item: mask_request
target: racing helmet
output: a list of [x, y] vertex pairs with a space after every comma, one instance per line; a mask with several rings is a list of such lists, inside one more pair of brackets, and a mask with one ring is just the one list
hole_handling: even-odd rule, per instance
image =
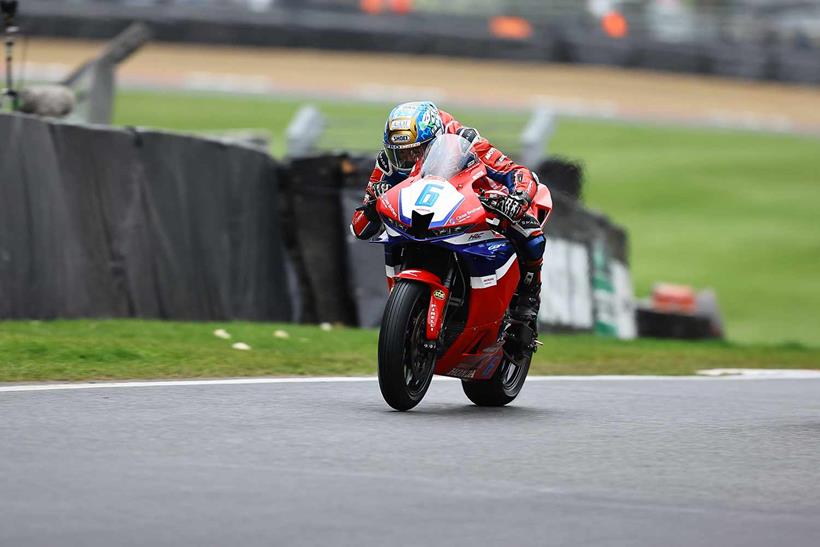
[[384, 150], [391, 167], [402, 174], [409, 174], [415, 164], [423, 155], [428, 145], [435, 137], [444, 133], [444, 127], [437, 107], [431, 101], [403, 103], [395, 107], [388, 116], [384, 133]]

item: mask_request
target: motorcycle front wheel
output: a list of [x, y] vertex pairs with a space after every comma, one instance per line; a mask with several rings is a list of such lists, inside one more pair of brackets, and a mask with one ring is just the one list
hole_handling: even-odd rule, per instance
[[425, 336], [427, 311], [429, 300], [429, 288], [425, 285], [405, 280], [398, 280], [389, 297], [381, 324], [378, 347], [378, 376], [380, 389], [385, 401], [396, 410], [405, 411], [414, 407], [422, 400], [432, 380], [436, 353], [424, 349], [422, 345]]

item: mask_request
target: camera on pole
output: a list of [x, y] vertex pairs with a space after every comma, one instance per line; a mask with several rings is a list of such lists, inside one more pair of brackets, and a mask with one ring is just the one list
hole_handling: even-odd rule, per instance
[[5, 38], [5, 58], [6, 64], [5, 87], [0, 98], [0, 109], [2, 109], [4, 103], [7, 98], [11, 100], [12, 110], [16, 110], [18, 106], [18, 96], [13, 85], [13, 75], [12, 64], [13, 48], [15, 39], [18, 29], [15, 24], [15, 19], [17, 12], [18, 0], [0, 0], [0, 14], [2, 17], [3, 30]]
[[31, 86], [26, 89], [16, 89], [13, 79], [13, 51], [16, 35], [20, 32], [15, 22], [18, 5], [18, 0], [0, 0], [0, 15], [2, 15], [2, 27], [5, 39], [5, 59], [6, 63], [5, 86], [0, 95], [0, 112], [4, 109], [6, 100], [9, 100], [12, 111], [47, 117], [62, 118], [71, 113], [75, 104], [75, 97], [72, 90], [62, 85], [45, 85]]

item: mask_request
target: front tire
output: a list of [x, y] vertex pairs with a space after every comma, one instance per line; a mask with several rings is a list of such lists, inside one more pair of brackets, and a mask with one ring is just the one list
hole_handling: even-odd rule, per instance
[[396, 410], [405, 411], [414, 407], [422, 400], [432, 380], [436, 353], [422, 348], [426, 327], [427, 309], [429, 302], [429, 290], [427, 286], [419, 283], [399, 279], [391, 293], [384, 314], [379, 335], [378, 352], [378, 376], [380, 389], [385, 401]]

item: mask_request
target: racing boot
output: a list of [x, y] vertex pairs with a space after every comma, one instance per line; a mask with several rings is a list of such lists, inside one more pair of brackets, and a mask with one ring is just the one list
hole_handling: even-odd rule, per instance
[[521, 275], [517, 290], [517, 301], [515, 306], [510, 312], [511, 324], [507, 331], [508, 343], [504, 345], [507, 352], [517, 360], [521, 359], [527, 352], [532, 353], [536, 348], [538, 316], [540, 305], [540, 298], [541, 282], [540, 275], [542, 260], [528, 262], [520, 261]]
[[516, 292], [518, 296], [516, 305], [511, 311], [511, 317], [515, 320], [525, 322], [532, 321], [537, 322], [538, 313], [540, 306], [540, 302], [541, 280], [540, 276], [542, 260], [530, 262], [520, 261], [521, 277]]

